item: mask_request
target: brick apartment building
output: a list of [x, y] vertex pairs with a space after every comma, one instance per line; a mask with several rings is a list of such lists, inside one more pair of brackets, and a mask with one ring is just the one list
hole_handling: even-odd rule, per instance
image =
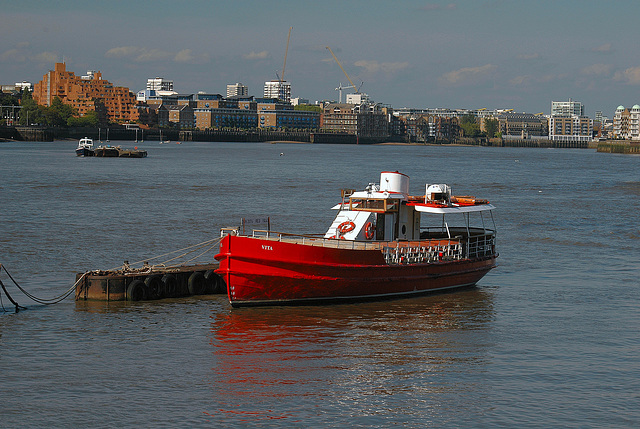
[[356, 135], [360, 137], [364, 137], [385, 138], [389, 136], [389, 122], [385, 113], [379, 108], [373, 105], [362, 104], [332, 103], [324, 106], [323, 113], [323, 129], [335, 132], [339, 132]]
[[55, 97], [60, 98], [62, 102], [75, 108], [81, 117], [91, 110], [97, 111], [100, 116], [104, 115], [110, 122], [121, 123], [137, 121], [139, 113], [136, 107], [136, 96], [128, 88], [115, 86], [107, 80], [102, 79], [102, 74], [98, 71], [90, 71], [84, 76], [77, 76], [72, 72], [66, 71], [66, 63], [56, 63], [55, 68], [44, 75], [42, 80], [34, 85], [33, 99], [40, 105], [50, 106]]

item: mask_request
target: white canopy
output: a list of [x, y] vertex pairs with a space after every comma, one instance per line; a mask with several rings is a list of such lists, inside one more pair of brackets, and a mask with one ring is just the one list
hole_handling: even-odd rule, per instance
[[437, 214], [467, 213], [475, 212], [488, 211], [495, 209], [494, 205], [487, 204], [464, 206], [435, 207], [428, 205], [419, 203], [411, 204], [415, 209], [416, 211], [421, 212]]

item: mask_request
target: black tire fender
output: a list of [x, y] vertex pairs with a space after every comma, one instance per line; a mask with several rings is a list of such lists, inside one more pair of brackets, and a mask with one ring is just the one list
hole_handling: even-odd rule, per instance
[[218, 274], [216, 274], [214, 270], [207, 270], [204, 275], [206, 283], [206, 292], [204, 293], [211, 294], [216, 294], [220, 293], [221, 286], [221, 280], [222, 280]]
[[171, 274], [165, 274], [162, 278], [162, 282], [164, 285], [165, 292], [167, 297], [175, 297], [177, 293], [178, 284], [175, 276]]
[[148, 299], [148, 292], [147, 287], [144, 282], [138, 279], [135, 279], [128, 285], [126, 294], [127, 296], [127, 300], [132, 301], [139, 301]]
[[144, 282], [147, 287], [150, 299], [163, 299], [166, 295], [164, 284], [161, 279], [160, 275], [151, 275], [146, 277]]
[[196, 271], [196, 272], [192, 273], [188, 280], [188, 290], [191, 295], [200, 295], [204, 294], [206, 286], [205, 281], [204, 275], [200, 272]]

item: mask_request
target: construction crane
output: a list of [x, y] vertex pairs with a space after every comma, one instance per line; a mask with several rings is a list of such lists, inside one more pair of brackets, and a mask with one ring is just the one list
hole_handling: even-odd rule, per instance
[[335, 88], [335, 90], [339, 91], [339, 103], [342, 103], [342, 90], [345, 89], [353, 88], [355, 89], [357, 93], [357, 88], [351, 85], [349, 86], [342, 86], [342, 83], [340, 83], [338, 88]]
[[278, 78], [281, 84], [284, 80], [285, 69], [286, 67], [287, 56], [289, 44], [292, 27], [290, 27], [289, 30], [288, 34], [286, 47], [285, 51], [284, 62], [282, 72], [280, 77]]
[[341, 100], [341, 89], [344, 89], [352, 87], [357, 95], [358, 92], [359, 94], [359, 88], [354, 85], [354, 84], [345, 70], [329, 46], [326, 46], [326, 50], [327, 48], [331, 54], [338, 65], [345, 75], [348, 80], [350, 84], [350, 86], [346, 87], [342, 87], [341, 83], [339, 88], [340, 91], [340, 102]]

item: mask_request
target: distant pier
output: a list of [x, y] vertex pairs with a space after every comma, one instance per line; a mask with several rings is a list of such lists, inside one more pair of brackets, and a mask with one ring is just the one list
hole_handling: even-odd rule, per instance
[[628, 154], [640, 154], [640, 142], [620, 141], [607, 141], [605, 142], [601, 142], [597, 144], [597, 152], [609, 153]]

